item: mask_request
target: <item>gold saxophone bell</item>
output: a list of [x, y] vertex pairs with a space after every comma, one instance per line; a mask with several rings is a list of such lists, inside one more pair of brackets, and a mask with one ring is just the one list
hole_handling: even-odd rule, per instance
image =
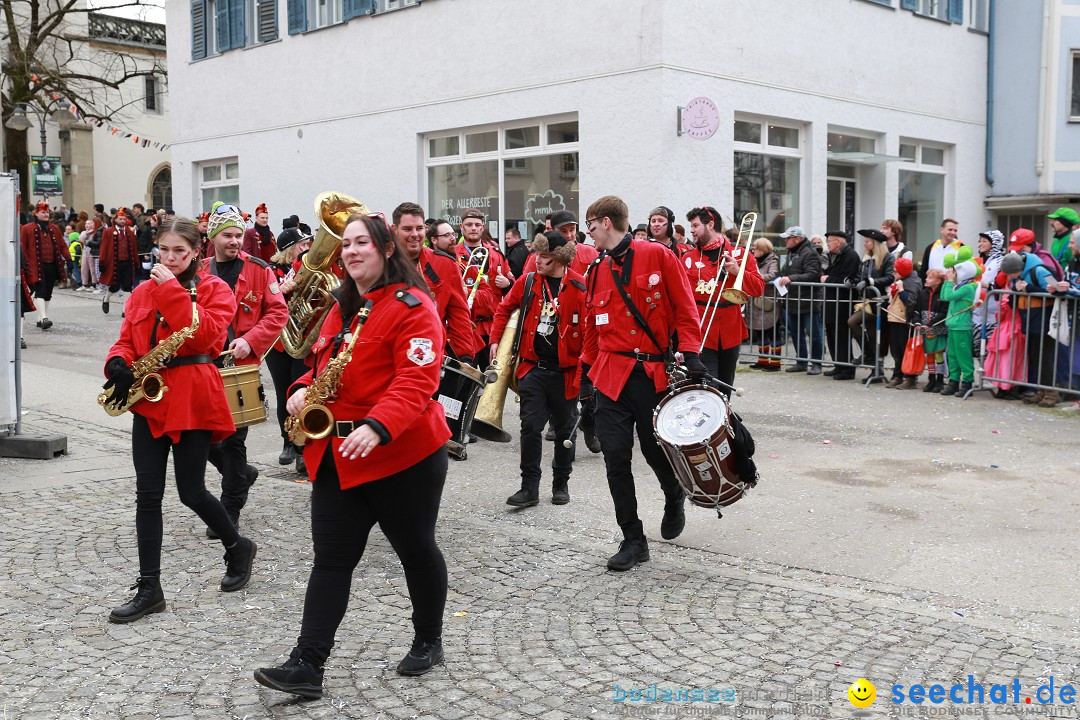
[[327, 437], [334, 428], [334, 415], [325, 405], [310, 405], [302, 410], [298, 419], [298, 423], [306, 439], [318, 440]]
[[141, 387], [145, 400], [149, 402], [157, 402], [161, 400], [168, 388], [164, 383], [163, 378], [160, 374], [151, 372], [142, 378]]

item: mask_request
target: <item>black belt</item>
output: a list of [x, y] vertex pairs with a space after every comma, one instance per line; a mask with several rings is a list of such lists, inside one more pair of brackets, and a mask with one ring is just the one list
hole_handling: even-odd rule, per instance
[[534, 362], [536, 368], [543, 370], [562, 373], [565, 369], [558, 366], [557, 362], [553, 363], [547, 360], [539, 359]]
[[477, 316], [475, 319], [476, 322], [489, 322], [494, 320], [493, 316]]
[[335, 427], [334, 432], [335, 436], [341, 439], [348, 437], [353, 431], [366, 424], [361, 421], [335, 421]]
[[615, 351], [615, 354], [633, 358], [640, 362], [666, 362], [667, 359], [665, 355], [659, 354], [653, 354], [637, 352], [619, 351]]
[[719, 308], [722, 308], [734, 306], [736, 304], [722, 299], [714, 303], [711, 303], [707, 301], [700, 300], [696, 300], [696, 304], [700, 306], [707, 306]]
[[166, 363], [165, 367], [169, 368], [173, 368], [181, 366], [200, 364], [208, 364], [213, 362], [213, 358], [207, 354], [192, 355], [173, 358]]

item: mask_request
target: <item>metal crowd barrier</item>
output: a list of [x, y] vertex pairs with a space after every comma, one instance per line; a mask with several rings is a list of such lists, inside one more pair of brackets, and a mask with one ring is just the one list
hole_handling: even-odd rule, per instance
[[[882, 382], [886, 376], [878, 372], [888, 351], [883, 345], [882, 325], [885, 321], [881, 307], [883, 296], [874, 285], [857, 292], [853, 286], [832, 283], [792, 282], [787, 285], [788, 294], [783, 297], [767, 295], [762, 298], [752, 298], [744, 307], [744, 315], [750, 334], [739, 353], [744, 363], [777, 367], [793, 362], [810, 366], [817, 365], [855, 370], [864, 368], [871, 371], [863, 383]], [[856, 311], [855, 306], [865, 307], [867, 303], [873, 311], [864, 318], [860, 331], [850, 330], [848, 320]], [[793, 310], [804, 302], [811, 306], [805, 312], [797, 313]], [[800, 340], [790, 342], [793, 328]]]
[[[1023, 293], [1010, 290], [993, 290], [988, 293], [987, 304], [994, 296], [1001, 300], [995, 317], [987, 316], [981, 327], [977, 326], [974, 345], [978, 352], [976, 370], [979, 389], [992, 390], [997, 398], [1017, 387], [1041, 392], [1051, 392], [1069, 396], [1080, 391], [1080, 297], [1063, 293]], [[1055, 331], [1056, 338], [1051, 336], [1051, 321], [1056, 303], [1058, 316], [1067, 320], [1068, 328]], [[1044, 302], [1040, 308], [1018, 308], [1022, 300]]]

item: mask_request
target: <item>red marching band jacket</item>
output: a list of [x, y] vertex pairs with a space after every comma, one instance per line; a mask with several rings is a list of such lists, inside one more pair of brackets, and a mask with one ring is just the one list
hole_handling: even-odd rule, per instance
[[[589, 267], [599, 254], [595, 247], [581, 243], [577, 243], [576, 248], [575, 257], [568, 267], [583, 276], [587, 274]], [[536, 268], [536, 257], [535, 253], [530, 253], [523, 268], [523, 274], [530, 272], [534, 272]]]
[[[275, 344], [288, 319], [288, 308], [273, 270], [264, 262], [241, 251], [238, 255], [243, 265], [234, 290], [236, 309], [231, 324], [235, 338], [244, 338], [251, 347], [252, 354], [242, 360], [235, 360], [235, 365], [246, 365], [259, 364], [263, 355]], [[212, 274], [211, 266], [212, 258], [204, 258], [200, 269], [203, 274]]]
[[121, 256], [124, 252], [121, 246], [126, 246], [126, 259], [130, 265], [131, 280], [133, 283], [141, 266], [135, 234], [130, 227], [118, 228], [114, 225], [103, 230], [99, 254], [100, 282], [107, 286], [113, 285], [120, 282], [118, 271]]
[[245, 230], [242, 242], [241, 251], [261, 259], [265, 262], [269, 262], [270, 258], [277, 252], [276, 241], [274, 233], [270, 231], [267, 241], [264, 244], [261, 237], [253, 227]]
[[[711, 350], [728, 349], [739, 344], [750, 335], [740, 305], [732, 304], [722, 299], [721, 291], [736, 284], [737, 275], [727, 275], [711, 297], [703, 285], [724, 273], [719, 263], [724, 253], [731, 253], [734, 260], [740, 264], [748, 250], [742, 245], [732, 253], [730, 242], [725, 238], [716, 259], [712, 259], [696, 247], [683, 255], [682, 260], [690, 286], [694, 291], [694, 298], [699, 316], [701, 333], [704, 334], [715, 306], [715, 314], [704, 346]], [[747, 259], [742, 289], [751, 297], [763, 296], [764, 283], [757, 266], [756, 259], [751, 251]]]
[[[183, 430], [211, 430], [211, 442], [219, 442], [236, 431], [218, 368], [210, 363], [200, 363], [158, 370], [168, 389], [159, 402], [139, 401], [130, 410], [146, 418], [153, 437], [167, 435], [176, 444]], [[134, 289], [126, 304], [119, 338], [106, 355], [107, 359], [120, 356], [130, 365], [149, 351], [158, 312], [163, 317], [155, 335], [158, 342], [189, 326], [192, 320], [190, 294], [173, 278], [159, 285], [153, 280], [144, 282]], [[196, 286], [199, 327], [194, 336], [186, 341], [176, 353], [177, 357], [205, 354], [215, 359], [220, 352], [235, 311], [234, 297], [227, 284], [216, 277], [201, 275]]]
[[477, 333], [483, 338], [491, 337], [490, 329], [493, 316], [503, 296], [502, 291], [495, 283], [495, 277], [500, 274], [511, 278], [510, 267], [500, 252], [485, 245], [488, 251], [488, 257], [483, 266], [484, 277], [477, 289], [476, 284], [480, 270], [476, 265], [468, 266], [467, 263], [471, 249], [463, 241], [454, 248], [462, 270], [466, 299], [476, 290], [471, 310], [471, 315], [475, 324]]
[[[44, 280], [40, 260], [37, 251], [36, 222], [32, 222], [23, 225], [20, 229], [20, 243], [22, 256], [25, 261], [28, 274], [28, 282], [32, 285]], [[63, 242], [61, 229], [51, 222], [48, 226], [49, 234], [41, 239], [43, 243], [52, 241], [53, 247], [53, 258], [58, 270], [58, 282], [63, 282], [66, 278], [66, 260], [72, 260], [67, 244]]]
[[418, 269], [435, 297], [437, 311], [444, 324], [450, 348], [456, 356], [474, 355], [482, 348], [483, 342], [472, 323], [459, 264], [453, 257], [435, 251], [427, 247], [423, 247], [418, 262]]
[[[568, 267], [560, 283], [560, 290], [557, 298], [559, 367], [563, 369], [565, 398], [569, 400], [577, 397], [580, 389], [580, 356], [584, 341], [585, 305], [585, 277]], [[534, 346], [543, 302], [543, 276], [535, 274], [524, 319], [518, 318], [521, 335], [519, 352], [521, 359], [515, 377], [522, 378], [534, 367], [538, 359]], [[513, 311], [520, 309], [529, 273], [517, 280], [498, 308], [492, 326], [492, 342], [498, 342]]]
[[[390, 442], [376, 446], [367, 456], [351, 460], [340, 455], [339, 449], [343, 439], [332, 432], [329, 437], [308, 441], [303, 449], [309, 477], [313, 483], [325, 450], [330, 446], [342, 489], [390, 476], [407, 468], [441, 448], [451, 436], [442, 406], [432, 399], [439, 387], [443, 356], [443, 326], [433, 302], [423, 289], [405, 287], [400, 283], [370, 291], [365, 297], [375, 303], [359, 335], [350, 362], [345, 366], [336, 398], [326, 405], [337, 421], [359, 421], [370, 418], [379, 422], [390, 435]], [[339, 306], [335, 305], [330, 311], [312, 351], [317, 374], [325, 371], [342, 324]], [[294, 384], [290, 392], [313, 383], [313, 372], [309, 371]]]
[[[669, 348], [656, 346], [633, 317], [617, 288], [612, 273], [613, 259], [607, 256], [589, 270], [585, 342], [581, 362], [591, 366], [589, 376], [597, 390], [614, 399], [618, 398], [638, 360], [622, 353], [660, 354]], [[682, 265], [676, 255], [660, 244], [631, 239], [623, 261], [632, 263], [629, 281], [624, 288], [660, 343], [669, 343], [673, 331], [678, 333], [678, 351], [698, 353], [701, 342], [693, 294]], [[668, 380], [664, 363], [659, 361], [643, 361], [644, 370], [654, 381], [657, 393], [667, 389]], [[615, 270], [622, 276], [623, 267], [614, 263]]]

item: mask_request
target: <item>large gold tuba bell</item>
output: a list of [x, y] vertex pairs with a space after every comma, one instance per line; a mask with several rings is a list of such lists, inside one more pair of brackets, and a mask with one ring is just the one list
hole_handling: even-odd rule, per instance
[[498, 378], [486, 386], [477, 405], [471, 428], [476, 435], [484, 439], [496, 442], [511, 442], [511, 435], [502, 429], [503, 413], [507, 392], [514, 380], [515, 364], [513, 354], [513, 345], [519, 319], [519, 311], [515, 309], [508, 320], [499, 343], [497, 355], [486, 372], [497, 372]]
[[342, 237], [347, 219], [354, 214], [369, 214], [369, 210], [364, 204], [346, 194], [335, 192], [324, 192], [315, 199], [314, 210], [319, 227], [309, 249], [303, 257], [302, 265], [294, 279], [296, 286], [288, 300], [289, 318], [281, 333], [282, 344], [286, 351], [295, 358], [304, 358], [318, 337], [322, 324], [334, 302], [330, 294], [340, 283], [332, 268], [340, 257]]

